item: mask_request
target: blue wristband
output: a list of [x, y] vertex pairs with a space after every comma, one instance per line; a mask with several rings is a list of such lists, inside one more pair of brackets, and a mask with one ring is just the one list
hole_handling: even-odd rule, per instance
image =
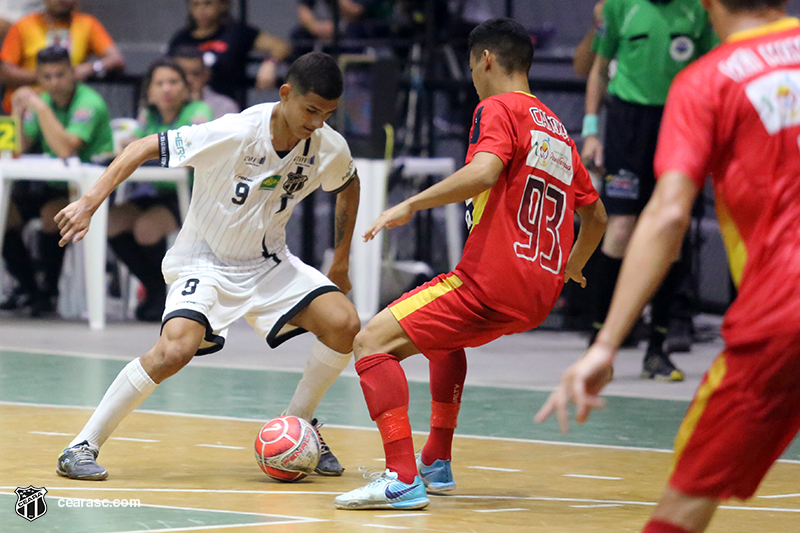
[[583, 119], [582, 132], [581, 134], [583, 138], [590, 136], [596, 136], [598, 133], [598, 116], [594, 114], [588, 114], [590, 115], [585, 115]]

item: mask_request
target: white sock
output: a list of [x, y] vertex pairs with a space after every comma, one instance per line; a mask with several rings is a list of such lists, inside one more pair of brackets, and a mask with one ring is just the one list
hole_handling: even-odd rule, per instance
[[70, 447], [87, 440], [91, 445], [101, 447], [120, 422], [146, 399], [155, 389], [157, 385], [150, 377], [142, 366], [139, 357], [129, 363], [114, 380], [89, 420], [81, 431], [70, 444]]
[[316, 409], [328, 388], [332, 385], [349, 362], [353, 354], [352, 352], [344, 354], [333, 350], [317, 340], [313, 346], [305, 367], [304, 372], [288, 408], [284, 414], [294, 416], [310, 421]]

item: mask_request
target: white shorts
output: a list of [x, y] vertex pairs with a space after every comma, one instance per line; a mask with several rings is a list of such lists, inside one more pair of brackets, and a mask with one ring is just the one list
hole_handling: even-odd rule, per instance
[[256, 275], [228, 274], [211, 269], [203, 269], [193, 273], [183, 270], [178, 278], [170, 287], [162, 320], [162, 326], [172, 318], [180, 317], [193, 320], [205, 326], [206, 333], [196, 355], [210, 354], [222, 349], [230, 324], [242, 317], [274, 348], [289, 339], [307, 331], [287, 323], [319, 295], [340, 290], [325, 275], [290, 254], [282, 255], [280, 263], [269, 270]]

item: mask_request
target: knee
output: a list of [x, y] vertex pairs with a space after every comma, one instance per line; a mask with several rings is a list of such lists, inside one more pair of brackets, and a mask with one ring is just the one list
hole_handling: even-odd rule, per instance
[[355, 360], [356, 360], [381, 350], [376, 350], [376, 336], [374, 332], [375, 327], [371, 327], [372, 322], [370, 322], [356, 334], [353, 343], [353, 348]]
[[148, 364], [146, 368], [148, 372], [155, 382], [159, 383], [168, 377], [172, 376], [192, 360], [197, 350], [196, 343], [187, 338], [167, 339], [162, 338], [150, 352], [145, 356]]
[[352, 345], [361, 328], [361, 324], [356, 311], [353, 307], [352, 309], [343, 309], [331, 316], [329, 326], [332, 333], [343, 343]]

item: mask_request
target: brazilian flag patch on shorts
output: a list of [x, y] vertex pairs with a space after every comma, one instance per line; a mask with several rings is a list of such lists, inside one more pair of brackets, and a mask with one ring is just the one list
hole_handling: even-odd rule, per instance
[[259, 190], [274, 190], [280, 181], [281, 179], [281, 175], [275, 175], [265, 178], [259, 187]]

